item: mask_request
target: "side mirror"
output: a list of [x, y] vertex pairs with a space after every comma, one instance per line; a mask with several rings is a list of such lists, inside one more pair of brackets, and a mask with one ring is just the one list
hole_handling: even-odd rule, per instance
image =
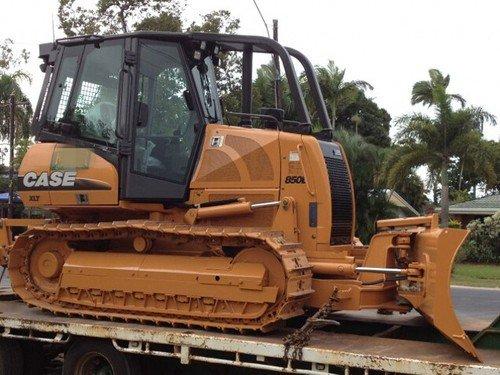
[[146, 103], [142, 102], [138, 102], [137, 119], [136, 126], [139, 127], [143, 127], [147, 126], [149, 117], [149, 107]]

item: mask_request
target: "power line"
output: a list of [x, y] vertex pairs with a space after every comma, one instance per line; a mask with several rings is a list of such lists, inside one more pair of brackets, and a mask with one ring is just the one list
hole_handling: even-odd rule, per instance
[[268, 26], [258, 5], [256, 1], [257, 0], [253, 0], [253, 2], [263, 22], [266, 29], [267, 36], [270, 38], [271, 38]]
[[[274, 94], [275, 108], [281, 107], [281, 93], [279, 81], [280, 81], [280, 71], [279, 58], [277, 55], [273, 55], [273, 62], [275, 69], [274, 76], [275, 74], [274, 83]], [[272, 38], [269, 31], [269, 28], [258, 5], [256, 0], [252, 0], [264, 24], [268, 38]], [[278, 33], [278, 21], [273, 19], [273, 39], [277, 41]]]

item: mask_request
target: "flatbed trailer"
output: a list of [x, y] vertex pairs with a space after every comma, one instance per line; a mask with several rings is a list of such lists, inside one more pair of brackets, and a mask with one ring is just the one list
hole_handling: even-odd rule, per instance
[[[183, 327], [179, 328], [83, 318], [59, 316], [29, 306], [11, 296], [2, 296], [0, 303], [0, 334], [5, 340], [20, 341], [36, 341], [58, 347], [62, 353], [71, 342], [79, 339], [109, 341], [119, 353], [170, 358], [183, 365], [189, 366], [195, 363], [209, 365], [225, 365], [226, 373], [236, 373], [238, 368], [254, 369], [253, 373], [278, 372], [314, 375], [322, 375], [326, 373], [343, 374], [400, 373], [423, 374], [500, 374], [500, 356], [498, 350], [479, 350], [484, 362], [480, 363], [469, 358], [452, 344], [405, 340], [356, 334], [317, 331], [312, 334], [309, 342], [302, 348], [300, 358], [284, 358], [285, 348], [283, 338], [287, 333], [287, 329], [268, 334], [252, 335], [207, 331]], [[157, 373], [178, 373], [166, 367]]]

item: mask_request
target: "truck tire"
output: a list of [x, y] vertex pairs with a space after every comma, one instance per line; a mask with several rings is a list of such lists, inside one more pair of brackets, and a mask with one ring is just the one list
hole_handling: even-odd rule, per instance
[[114, 375], [140, 375], [141, 372], [138, 360], [121, 352], [117, 351], [109, 341], [95, 340], [76, 340], [69, 348], [64, 356], [63, 371], [63, 375], [81, 375], [94, 374], [98, 373]]
[[47, 361], [43, 345], [37, 342], [22, 342], [20, 346], [22, 351], [23, 363], [24, 366], [22, 374], [25, 375], [43, 375]]
[[21, 348], [17, 341], [9, 340], [0, 340], [0, 375], [16, 375], [23, 374], [23, 358]]

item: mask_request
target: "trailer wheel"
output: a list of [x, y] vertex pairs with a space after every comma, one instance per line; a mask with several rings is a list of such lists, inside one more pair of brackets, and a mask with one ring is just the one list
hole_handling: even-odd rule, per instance
[[92, 375], [96, 374], [111, 375], [136, 375], [141, 374], [137, 359], [116, 350], [110, 342], [97, 340], [78, 340], [71, 345], [64, 356], [63, 371], [63, 375]]
[[23, 373], [23, 360], [21, 348], [18, 342], [14, 341], [0, 340], [0, 375], [18, 375]]
[[47, 361], [44, 348], [42, 344], [37, 342], [22, 342], [20, 346], [21, 348], [24, 368], [22, 374], [25, 375], [43, 375]]

